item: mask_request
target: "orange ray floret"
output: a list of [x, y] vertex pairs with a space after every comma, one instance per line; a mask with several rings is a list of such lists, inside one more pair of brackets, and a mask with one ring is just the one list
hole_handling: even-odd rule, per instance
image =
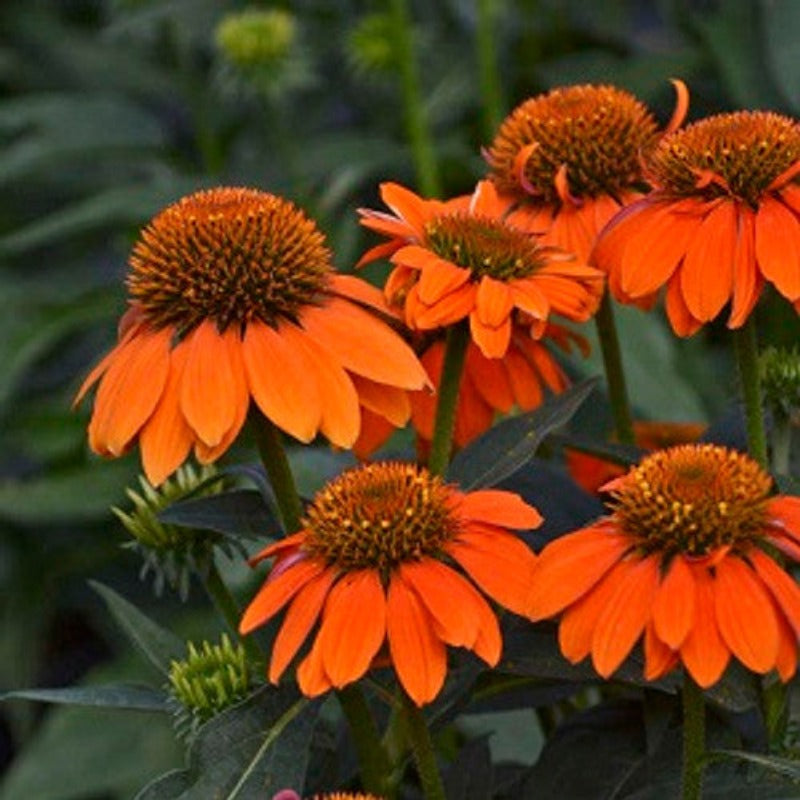
[[[118, 457], [139, 440], [145, 473], [152, 484], [160, 484], [185, 460], [191, 449], [203, 464], [218, 459], [238, 436], [252, 401], [260, 412], [286, 433], [306, 443], [321, 433], [338, 447], [352, 447], [360, 432], [362, 406], [400, 426], [408, 420], [411, 407], [390, 393], [421, 389], [428, 384], [426, 373], [413, 352], [375, 312], [391, 315], [380, 293], [355, 277], [335, 274], [323, 235], [303, 212], [284, 199], [253, 189], [221, 188], [195, 193], [166, 208], [144, 229], [130, 256], [130, 308], [120, 326], [120, 342], [90, 373], [78, 393], [76, 403], [94, 384], [98, 385], [88, 439], [95, 453]], [[359, 386], [368, 386], [371, 400], [361, 400]]]
[[405, 691], [419, 706], [432, 701], [440, 691], [446, 676], [446, 645], [467, 647], [492, 667], [500, 659], [501, 639], [497, 617], [482, 593], [512, 610], [523, 609], [536, 557], [523, 541], [506, 530], [534, 528], [542, 522], [538, 512], [513, 493], [497, 490], [463, 493], [420, 467], [399, 463], [374, 463], [345, 472], [322, 488], [308, 507], [300, 531], [256, 555], [252, 563], [274, 556], [276, 560], [263, 586], [251, 602], [239, 623], [242, 634], [255, 629], [289, 606], [276, 639], [268, 672], [270, 681], [277, 682], [305, 640], [312, 639], [310, 650], [298, 666], [297, 677], [301, 690], [310, 697], [359, 680], [386, 653]]
[[800, 587], [775, 556], [773, 546], [783, 537], [800, 542], [800, 497], [770, 496], [773, 480], [749, 456], [717, 446], [689, 444], [658, 451], [605, 487], [610, 494], [611, 514], [587, 528], [563, 536], [546, 545], [536, 562], [528, 597], [528, 617], [536, 620], [561, 614], [559, 641], [564, 656], [574, 663], [590, 655], [599, 674], [608, 678], [619, 666], [638, 641], [644, 639], [645, 678], [658, 680], [680, 662], [702, 688], [717, 683], [732, 656], [753, 672], [764, 674], [774, 670], [784, 682], [795, 674], [800, 627]]
[[487, 358], [501, 358], [508, 350], [515, 323], [542, 326], [553, 312], [576, 321], [586, 321], [596, 311], [603, 289], [602, 274], [556, 248], [542, 246], [534, 233], [525, 232], [507, 219], [506, 208], [491, 181], [481, 181], [470, 198], [457, 198], [446, 203], [422, 198], [395, 184], [382, 184], [381, 197], [397, 217], [378, 211], [360, 209], [362, 225], [390, 238], [390, 242], [366, 252], [360, 263], [388, 257], [395, 266], [384, 287], [389, 305], [403, 310], [407, 325], [413, 330], [437, 330], [468, 319], [472, 339]]
[[729, 305], [728, 326], [735, 329], [745, 324], [767, 282], [800, 310], [800, 127], [795, 120], [770, 112], [736, 112], [709, 117], [665, 137], [644, 155], [645, 175], [654, 190], [612, 220], [602, 234], [590, 259], [607, 273], [611, 291], [620, 302], [651, 306], [659, 290], [666, 286], [666, 311], [675, 333], [687, 337], [718, 316]]
[[[630, 93], [609, 85], [577, 85], [557, 88], [524, 101], [506, 117], [485, 154], [490, 170], [489, 174], [507, 208], [512, 209], [510, 219], [516, 224], [540, 234], [543, 242], [575, 254], [580, 261], [588, 262], [597, 234], [619, 210], [642, 195], [644, 187], [640, 156], [655, 145], [660, 134], [655, 119], [648, 109]], [[664, 133], [679, 128], [688, 109], [688, 93], [682, 81], [673, 81], [678, 97], [675, 112]]]

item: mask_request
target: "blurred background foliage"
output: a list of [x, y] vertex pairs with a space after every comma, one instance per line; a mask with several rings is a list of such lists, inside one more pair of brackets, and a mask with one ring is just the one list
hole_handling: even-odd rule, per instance
[[[220, 0], [3, 0], [0, 9], [0, 575], [0, 687], [57, 686], [85, 680], [141, 676], [146, 668], [122, 647], [86, 578], [100, 578], [147, 607], [151, 585], [137, 581], [139, 565], [108, 507], [125, 504], [124, 487], [135, 482], [136, 456], [105, 464], [89, 454], [85, 443], [86, 408], [69, 409], [81, 376], [115, 338], [115, 321], [124, 308], [124, 263], [139, 228], [163, 206], [198, 188], [218, 184], [254, 186], [287, 196], [308, 210], [328, 233], [340, 270], [349, 271], [366, 243], [353, 209], [377, 204], [377, 183], [389, 179], [419, 187], [409, 143], [399, 71], [398, 0], [293, 0], [243, 3]], [[425, 109], [446, 196], [468, 191], [485, 170], [479, 149], [490, 142], [496, 121], [520, 101], [555, 85], [608, 81], [635, 92], [666, 122], [674, 102], [668, 78], [682, 77], [693, 92], [690, 119], [727, 109], [766, 108], [797, 115], [800, 103], [800, 4], [791, 0], [446, 0], [430, 3], [415, 0], [408, 5]], [[130, 797], [153, 776], [182, 763], [167, 719], [10, 703], [0, 710], [1, 800]], [[714, 325], [689, 341], [677, 341], [651, 317], [633, 311], [619, 314], [624, 354], [638, 416], [711, 422], [726, 412], [734, 387], [728, 354]], [[482, 54], [476, 23], [481, 12], [492, 18], [500, 98], [484, 97], [478, 67]], [[206, 599], [194, 589], [185, 605], [169, 597], [167, 607], [183, 634], [211, 626]], [[764, 338], [790, 344], [798, 339], [797, 319], [771, 299], [760, 312]], [[310, 485], [332, 464], [313, 450], [295, 461]], [[597, 358], [571, 368], [584, 375], [600, 372]]]

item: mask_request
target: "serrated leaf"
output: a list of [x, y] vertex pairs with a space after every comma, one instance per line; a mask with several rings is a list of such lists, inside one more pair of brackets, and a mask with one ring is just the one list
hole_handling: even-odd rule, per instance
[[188, 754], [188, 768], [181, 773], [172, 772], [155, 781], [137, 795], [136, 800], [206, 800], [262, 800], [287, 787], [303, 787], [311, 737], [320, 703], [305, 699], [292, 687], [281, 688], [265, 687], [245, 701], [219, 715], [203, 726], [193, 741]]
[[174, 503], [160, 513], [159, 518], [162, 522], [206, 530], [210, 530], [227, 535], [251, 538], [257, 538], [281, 535], [281, 527], [259, 491], [253, 490], [232, 490], [227, 492], [200, 498], [192, 498]]
[[532, 411], [499, 423], [458, 453], [451, 463], [447, 473], [447, 478], [458, 483], [463, 490], [468, 490], [495, 485], [515, 472], [533, 457], [539, 445], [548, 434], [566, 424], [597, 385], [599, 378], [593, 376], [573, 386], [563, 393], [547, 399], [543, 405]]
[[89, 585], [101, 596], [115, 620], [138, 650], [164, 675], [168, 674], [171, 661], [182, 659], [185, 655], [185, 644], [176, 636], [153, 621], [135, 606], [112, 589], [96, 581], [89, 581]]
[[118, 683], [114, 684], [46, 689], [28, 689], [11, 691], [0, 695], [0, 700], [21, 699], [58, 704], [146, 711], [166, 711], [168, 695], [163, 691], [148, 686], [137, 684]]

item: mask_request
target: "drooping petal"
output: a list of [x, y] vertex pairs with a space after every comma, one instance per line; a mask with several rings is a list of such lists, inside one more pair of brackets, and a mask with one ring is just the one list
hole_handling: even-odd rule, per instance
[[331, 586], [336, 578], [335, 569], [328, 568], [306, 583], [296, 594], [288, 609], [273, 646], [268, 675], [270, 683], [276, 684], [315, 624]]
[[602, 577], [625, 553], [632, 545], [626, 536], [613, 532], [608, 525], [596, 525], [561, 537], [548, 544], [539, 556], [532, 578], [526, 615], [534, 621], [552, 616], [573, 603], [599, 581]]
[[758, 548], [753, 548], [748, 554], [749, 559], [764, 586], [768, 589], [775, 602], [794, 630], [797, 636], [800, 636], [800, 588], [794, 579], [769, 556]]
[[488, 358], [501, 358], [506, 355], [511, 338], [512, 326], [510, 317], [506, 317], [497, 327], [488, 326], [479, 320], [477, 312], [473, 311], [469, 317], [470, 330], [473, 341], [477, 344], [484, 356]]
[[761, 203], [756, 216], [755, 235], [755, 250], [759, 268], [764, 277], [775, 285], [779, 292], [792, 302], [800, 299], [800, 222], [795, 214], [780, 201], [767, 197]]
[[682, 555], [678, 554], [672, 559], [665, 577], [659, 587], [653, 604], [652, 617], [655, 631], [659, 639], [674, 650], [678, 649], [688, 634], [695, 616], [695, 587], [692, 572]]
[[776, 614], [779, 628], [779, 644], [775, 667], [781, 680], [787, 683], [795, 674], [797, 669], [798, 653], [798, 636], [781, 613], [777, 610]]
[[465, 369], [478, 393], [492, 408], [504, 413], [510, 411], [514, 403], [514, 397], [508, 376], [500, 359], [490, 359], [485, 357], [475, 345], [471, 343], [467, 350]]
[[429, 330], [434, 328], [445, 327], [466, 318], [474, 308], [476, 288], [474, 284], [470, 283], [461, 286], [443, 297], [431, 305], [420, 304], [411, 306], [407, 311], [410, 327], [422, 330]]
[[425, 207], [429, 204], [425, 200], [401, 185], [393, 182], [385, 182], [380, 184], [380, 196], [384, 203], [399, 217], [411, 225], [416, 233], [420, 236], [424, 235], [425, 224], [430, 216]]
[[645, 679], [649, 681], [659, 680], [674, 668], [678, 661], [677, 653], [661, 640], [660, 640], [653, 626], [650, 622], [645, 628], [644, 645], [645, 666], [644, 673]]
[[486, 326], [495, 328], [500, 326], [507, 319], [513, 308], [514, 304], [512, 294], [507, 283], [492, 278], [485, 275], [478, 283], [475, 301], [476, 315], [479, 321]]
[[755, 253], [755, 214], [747, 208], [740, 208], [738, 215], [738, 232], [734, 257], [734, 268], [733, 297], [728, 325], [729, 328], [738, 328], [747, 320], [758, 299], [763, 281], [757, 269]]
[[359, 402], [366, 408], [390, 422], [393, 426], [398, 428], [402, 427], [407, 423], [411, 413], [411, 405], [407, 391], [396, 387], [378, 383], [358, 375], [351, 375], [350, 378], [357, 393]]
[[769, 500], [766, 508], [768, 516], [773, 523], [777, 525], [790, 536], [800, 542], [800, 497], [778, 495]]
[[527, 411], [539, 406], [543, 400], [543, 390], [537, 374], [526, 357], [518, 347], [510, 347], [502, 362], [511, 385], [513, 396], [517, 406], [523, 411]]
[[391, 658], [401, 684], [417, 705], [428, 703], [439, 693], [446, 675], [446, 649], [443, 643], [433, 631], [433, 621], [415, 592], [397, 575], [393, 575], [388, 590], [386, 625]]
[[770, 597], [762, 583], [747, 564], [739, 557], [725, 557], [716, 567], [716, 574], [714, 583], [716, 618], [722, 637], [733, 654], [747, 667], [756, 672], [765, 673], [774, 667], [778, 651], [779, 637], [774, 607]]
[[615, 590], [599, 617], [593, 634], [592, 647], [592, 659], [594, 667], [602, 677], [607, 678], [619, 667], [643, 632], [646, 623], [650, 616], [652, 603], [658, 584], [659, 559], [655, 556], [649, 556], [638, 562], [627, 561], [627, 568], [620, 577]]
[[383, 292], [378, 288], [354, 275], [334, 272], [329, 277], [331, 290], [340, 296], [370, 307], [387, 315], [395, 316], [393, 310], [388, 306]]
[[384, 640], [386, 632], [386, 598], [379, 577], [375, 571], [367, 569], [350, 573], [342, 577], [329, 592], [318, 641], [321, 648], [324, 670], [334, 687], [340, 688], [358, 679], [366, 672]]
[[470, 492], [460, 496], [458, 504], [458, 514], [461, 518], [488, 523], [504, 527], [524, 530], [538, 527], [543, 521], [542, 517], [536, 509], [524, 501], [518, 494], [509, 491], [493, 489], [485, 489]]
[[673, 330], [678, 336], [687, 337], [694, 334], [703, 324], [693, 317], [687, 306], [682, 293], [680, 278], [680, 274], [675, 274], [668, 283], [665, 303], [667, 315]]
[[315, 697], [320, 695], [332, 688], [332, 683], [325, 671], [322, 656], [322, 651], [319, 640], [321, 636], [318, 634], [308, 655], [299, 665], [297, 671], [297, 678], [299, 686], [303, 694], [309, 697]]

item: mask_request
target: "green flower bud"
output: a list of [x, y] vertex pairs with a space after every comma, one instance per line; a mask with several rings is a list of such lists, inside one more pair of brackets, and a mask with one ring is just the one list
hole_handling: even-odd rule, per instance
[[363, 17], [347, 36], [347, 56], [355, 71], [367, 75], [386, 74], [391, 72], [396, 68], [398, 61], [395, 43], [394, 23], [390, 15], [385, 13], [374, 13]]
[[788, 418], [795, 416], [800, 412], [800, 351], [796, 346], [792, 349], [769, 347], [763, 350], [759, 358], [759, 366], [763, 392], [766, 405], [775, 414]]
[[258, 66], [271, 65], [287, 56], [296, 38], [296, 26], [295, 19], [289, 12], [278, 9], [261, 10], [257, 9], [249, 9], [239, 13], [231, 14], [224, 17], [217, 27], [215, 35], [217, 45], [222, 54], [233, 64], [244, 69]]

